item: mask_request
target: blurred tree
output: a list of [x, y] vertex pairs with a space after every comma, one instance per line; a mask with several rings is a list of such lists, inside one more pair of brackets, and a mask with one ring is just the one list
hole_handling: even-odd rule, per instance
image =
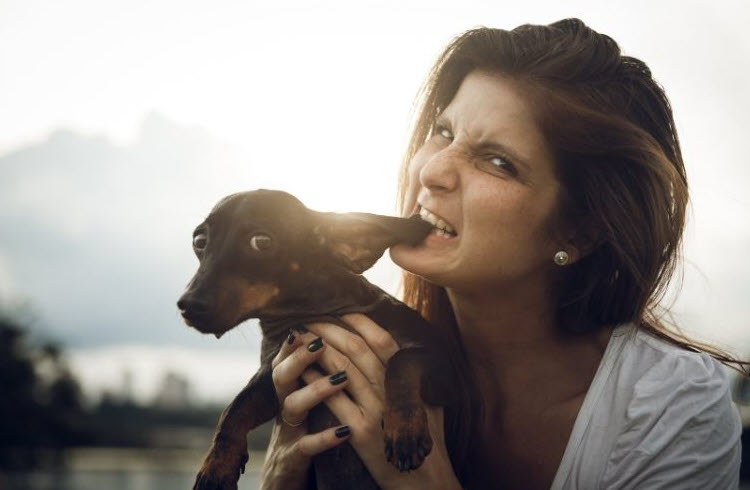
[[[64, 362], [61, 349], [53, 343], [35, 344], [28, 339], [28, 329], [23, 322], [10, 318], [0, 312], [0, 470], [22, 470], [44, 465], [61, 464], [64, 449], [73, 446], [164, 447], [207, 447], [223, 406], [194, 406], [190, 401], [190, 391], [186, 378], [172, 373], [167, 373], [164, 384], [169, 387], [169, 396], [159, 397], [150, 405], [138, 405], [130, 398], [104, 394], [97, 406], [84, 411], [80, 386]], [[250, 449], [265, 450], [270, 436], [271, 424], [266, 424], [249, 435]]]
[[59, 458], [61, 448], [84, 444], [92, 439], [86, 428], [86, 415], [81, 404], [80, 388], [63, 361], [60, 349], [51, 343], [38, 347], [29, 346], [25, 338], [26, 332], [22, 325], [4, 315], [0, 315], [0, 468], [18, 470], [38, 465], [51, 458], [53, 462]]

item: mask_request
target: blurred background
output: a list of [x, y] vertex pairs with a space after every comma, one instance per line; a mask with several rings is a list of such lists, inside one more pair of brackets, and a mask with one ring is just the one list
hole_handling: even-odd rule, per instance
[[[234, 191], [263, 187], [291, 191], [313, 209], [396, 214], [396, 180], [415, 95], [435, 57], [454, 35], [479, 25], [510, 29], [524, 23], [544, 24], [574, 16], [616, 39], [625, 54], [643, 59], [671, 98], [692, 191], [683, 280], [669, 299], [675, 320], [688, 335], [750, 358], [750, 205], [747, 136], [750, 107], [750, 5], [746, 0], [578, 2], [536, 1], [287, 1], [265, 2], [165, 0], [0, 0], [0, 488], [59, 489], [176, 489], [190, 486], [221, 409], [258, 368], [260, 333], [252, 320], [218, 340], [185, 327], [174, 304], [197, 265], [190, 246], [192, 230], [219, 198]], [[268, 427], [253, 436], [250, 470], [240, 481], [241, 488], [255, 488]], [[386, 256], [366, 276], [389, 291], [396, 292], [398, 271]], [[737, 397], [750, 400], [750, 386], [737, 384]]]

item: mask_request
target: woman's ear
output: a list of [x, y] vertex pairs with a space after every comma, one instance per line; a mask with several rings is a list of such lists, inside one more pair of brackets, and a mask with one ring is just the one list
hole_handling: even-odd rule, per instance
[[592, 222], [587, 222], [576, 227], [574, 231], [568, 231], [560, 246], [559, 250], [565, 251], [568, 255], [567, 265], [573, 264], [589, 255], [601, 242], [601, 234], [596, 226]]
[[342, 265], [351, 271], [359, 274], [370, 268], [382, 255], [386, 249], [398, 243], [405, 243], [413, 246], [418, 244], [432, 231], [432, 225], [417, 216], [409, 218], [401, 218], [364, 213], [326, 213], [314, 212], [312, 218], [316, 221], [314, 232], [319, 245], [329, 250], [334, 258]]

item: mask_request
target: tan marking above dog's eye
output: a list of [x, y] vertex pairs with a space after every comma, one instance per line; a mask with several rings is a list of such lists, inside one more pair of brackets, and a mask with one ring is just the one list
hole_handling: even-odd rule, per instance
[[198, 233], [200, 234], [196, 234], [193, 238], [193, 246], [195, 250], [201, 250], [205, 249], [207, 242], [207, 235], [204, 233]]
[[253, 249], [257, 251], [262, 252], [270, 248], [272, 241], [271, 237], [267, 235], [263, 234], [257, 234], [252, 236], [250, 240], [250, 244]]

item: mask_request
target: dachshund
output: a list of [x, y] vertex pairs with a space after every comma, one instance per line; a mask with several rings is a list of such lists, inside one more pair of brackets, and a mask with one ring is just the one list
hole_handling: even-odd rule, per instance
[[[454, 469], [461, 479], [469, 456], [473, 397], [468, 365], [457, 329], [429, 324], [421, 315], [366, 280], [361, 274], [375, 263], [387, 248], [400, 243], [417, 246], [435, 227], [417, 215], [407, 219], [363, 213], [334, 213], [309, 210], [295, 197], [283, 191], [261, 189], [233, 194], [222, 199], [193, 233], [193, 248], [199, 260], [199, 267], [177, 304], [187, 325], [218, 337], [249, 318], [258, 318], [263, 335], [259, 370], [221, 415], [212, 444], [197, 477], [195, 490], [235, 488], [248, 458], [246, 436], [249, 431], [280, 414], [280, 405], [272, 380], [272, 361], [289, 332], [311, 322], [332, 322], [352, 330], [340, 317], [347, 313], [362, 312], [389, 332], [400, 348], [386, 365], [383, 423], [384, 457], [402, 472], [418, 468], [433, 448], [427, 425], [425, 405], [444, 407], [446, 441]], [[378, 488], [352, 447], [346, 442], [313, 458], [311, 481], [320, 489]], [[320, 404], [307, 415], [311, 433], [340, 424], [326, 406]]]

